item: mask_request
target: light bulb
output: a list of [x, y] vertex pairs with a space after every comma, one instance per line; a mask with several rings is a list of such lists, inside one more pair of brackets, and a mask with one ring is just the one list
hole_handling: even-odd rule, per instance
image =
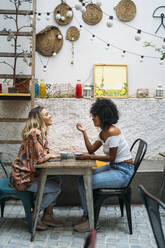
[[44, 73], [45, 72], [47, 71], [47, 67], [45, 65], [43, 68]]
[[109, 42], [108, 44], [107, 42], [105, 49], [108, 50], [110, 46]]
[[54, 57], [57, 55], [56, 52], [53, 52], [52, 55]]
[[68, 17], [72, 17], [73, 13], [72, 14], [72, 9], [70, 7], [66, 15]]
[[165, 49], [165, 37], [163, 40], [162, 48]]
[[82, 7], [81, 3], [77, 3], [76, 5], [75, 3], [75, 9], [77, 10], [81, 10], [82, 8]]
[[124, 49], [121, 55], [122, 57], [126, 57], [125, 56], [126, 51]]
[[141, 39], [141, 30], [137, 30], [137, 34], [135, 35], [135, 39], [136, 41], [140, 41]]
[[57, 10], [56, 19], [58, 20], [62, 19], [61, 18], [60, 12], [58, 11]]
[[50, 13], [47, 13], [46, 20], [50, 20]]
[[63, 16], [62, 15], [60, 19], [63, 21], [65, 20], [65, 17]]
[[107, 27], [112, 27], [113, 25], [113, 16], [110, 16], [107, 22]]
[[86, 11], [86, 7], [84, 5], [81, 10], [82, 13], [85, 13]]
[[95, 35], [92, 35], [90, 40], [93, 41], [95, 37]]
[[163, 65], [164, 63], [164, 59], [162, 57], [160, 60], [160, 65]]
[[57, 37], [60, 41], [62, 39], [62, 35], [60, 34], [58, 34]]
[[37, 20], [41, 20], [41, 13], [38, 13], [37, 18]]
[[142, 63], [144, 59], [144, 56], [141, 56], [140, 59], [141, 64]]
[[102, 4], [101, 1], [97, 1], [96, 4], [99, 8]]

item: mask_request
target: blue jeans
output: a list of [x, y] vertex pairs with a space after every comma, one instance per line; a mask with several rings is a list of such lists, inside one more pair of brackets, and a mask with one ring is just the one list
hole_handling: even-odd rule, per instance
[[[92, 187], [93, 189], [102, 188], [117, 188], [126, 187], [128, 184], [134, 172], [134, 165], [125, 163], [117, 164], [113, 163], [109, 164], [109, 163], [104, 166], [97, 168], [93, 171], [93, 176]], [[79, 176], [78, 179], [78, 190], [80, 195], [81, 205], [83, 209], [84, 213], [82, 214], [87, 215], [88, 215], [86, 199], [86, 195], [84, 183], [83, 178], [83, 176]]]

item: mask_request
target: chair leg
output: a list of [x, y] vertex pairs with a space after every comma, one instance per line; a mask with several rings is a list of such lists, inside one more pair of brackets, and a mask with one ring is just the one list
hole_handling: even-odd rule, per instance
[[121, 218], [122, 217], [124, 216], [123, 210], [124, 206], [124, 201], [120, 196], [119, 198], [119, 202], [121, 214]]
[[105, 198], [106, 197], [102, 197], [100, 196], [94, 195], [94, 220], [95, 230], [96, 228], [97, 223], [99, 216], [100, 210]]
[[129, 229], [130, 234], [134, 233], [132, 231], [132, 224], [131, 209], [131, 189], [128, 189], [128, 190], [125, 196], [125, 202], [127, 217]]
[[21, 199], [23, 204], [26, 217], [27, 225], [28, 223], [29, 232], [32, 233], [32, 229], [33, 225], [32, 220], [32, 215], [31, 211], [32, 207], [32, 203], [28, 201], [30, 200], [27, 198], [28, 199], [22, 198], [24, 199]]
[[1, 218], [3, 218], [4, 214], [5, 203], [5, 199], [2, 199], [0, 203], [1, 207]]

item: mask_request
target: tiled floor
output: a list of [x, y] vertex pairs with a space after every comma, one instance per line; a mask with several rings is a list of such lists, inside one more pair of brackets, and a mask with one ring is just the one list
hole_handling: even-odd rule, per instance
[[[7, 204], [5, 208], [5, 217], [0, 223], [0, 248], [23, 248], [21, 247], [39, 248], [43, 247], [44, 248], [71, 248], [69, 247], [78, 248], [82, 248], [83, 246], [84, 240], [88, 233], [78, 233], [72, 230], [72, 221], [75, 221], [81, 214], [81, 210], [77, 207], [68, 208], [59, 207], [54, 209], [54, 215], [65, 223], [64, 228], [51, 228], [45, 231], [36, 233], [35, 241], [30, 242], [30, 234], [28, 231], [27, 226], [24, 222], [24, 211], [22, 206], [19, 201], [14, 201]], [[133, 205], [132, 209], [133, 229], [133, 235], [129, 235], [127, 221], [126, 217], [120, 218], [120, 211], [118, 206], [104, 207], [101, 210], [100, 219], [100, 223], [101, 227], [97, 234], [96, 248], [149, 248], [155, 248], [156, 246], [144, 206], [140, 205]], [[162, 213], [162, 220], [165, 225], [165, 213]]]

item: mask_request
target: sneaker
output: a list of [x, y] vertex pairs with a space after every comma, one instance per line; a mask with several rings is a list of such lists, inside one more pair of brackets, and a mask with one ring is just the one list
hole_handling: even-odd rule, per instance
[[45, 215], [44, 217], [43, 215], [42, 222], [42, 223], [48, 226], [55, 227], [63, 227], [64, 225], [61, 221], [55, 220], [53, 216], [49, 215]]
[[72, 226], [74, 226], [84, 222], [88, 220], [88, 216], [82, 215], [84, 216], [82, 216], [77, 220], [72, 223]]
[[89, 232], [90, 231], [89, 220], [87, 219], [86, 221], [74, 226], [73, 229], [78, 232]]

